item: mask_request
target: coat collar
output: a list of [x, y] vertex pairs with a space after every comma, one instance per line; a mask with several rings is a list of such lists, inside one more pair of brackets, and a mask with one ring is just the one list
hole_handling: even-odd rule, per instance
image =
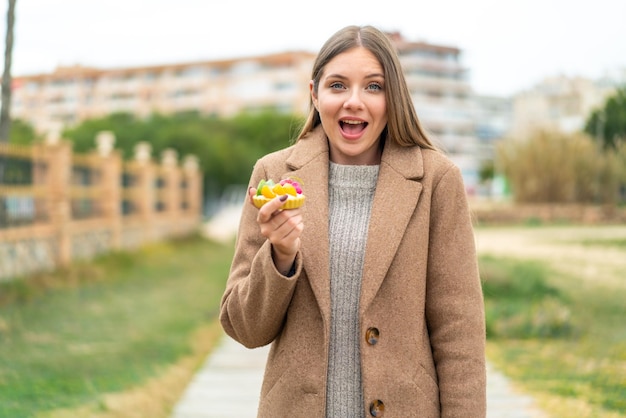
[[[362, 313], [371, 302], [385, 277], [404, 234], [406, 228], [415, 210], [422, 188], [421, 180], [425, 174], [421, 148], [417, 146], [413, 147], [402, 147], [390, 141], [386, 141], [383, 149], [377, 186], [374, 197], [368, 233], [365, 261], [362, 280], [360, 309]], [[302, 237], [302, 253], [305, 267], [312, 289], [316, 296], [325, 322], [328, 326], [330, 317], [330, 287], [328, 241], [328, 180], [329, 152], [327, 138], [322, 128], [319, 126], [295, 144], [287, 162], [290, 172], [285, 175], [299, 178], [302, 182], [307, 200], [302, 210], [305, 221], [305, 227]]]
[[[386, 141], [383, 152], [381, 164], [390, 164], [396, 171], [407, 179], [414, 180], [418, 180], [422, 178], [424, 174], [423, 162], [420, 147], [402, 147], [390, 141]], [[287, 164], [290, 168], [295, 169], [301, 168], [310, 162], [324, 155], [328, 161], [329, 155], [329, 149], [326, 135], [320, 124], [313, 130], [295, 144], [293, 151], [287, 160]]]

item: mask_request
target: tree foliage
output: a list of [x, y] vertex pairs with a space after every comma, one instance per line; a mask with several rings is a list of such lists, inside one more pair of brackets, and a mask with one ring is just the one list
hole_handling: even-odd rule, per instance
[[265, 154], [289, 146], [302, 122], [297, 116], [269, 112], [258, 114], [241, 114], [231, 118], [224, 119], [189, 113], [168, 116], [154, 114], [144, 120], [127, 113], [112, 114], [103, 118], [88, 120], [73, 128], [65, 130], [62, 137], [73, 142], [74, 151], [87, 152], [94, 149], [97, 132], [105, 130], [114, 132], [116, 139], [115, 147], [122, 152], [123, 158], [127, 160], [133, 158], [135, 145], [143, 140], [151, 145], [153, 158], [158, 160], [164, 150], [170, 148], [176, 150], [180, 159], [191, 153], [198, 157], [201, 169], [204, 173], [205, 194], [220, 194], [231, 185], [247, 185], [252, 168], [257, 159]]
[[9, 143], [23, 145], [27, 145], [39, 140], [40, 139], [37, 135], [32, 125], [27, 122], [20, 119], [13, 119], [11, 122], [11, 127], [9, 137]]
[[510, 140], [503, 141], [497, 151], [500, 164], [509, 182], [516, 201], [528, 203], [592, 203], [615, 204], [620, 198], [620, 189], [626, 182], [624, 166], [626, 159], [626, 146], [618, 145], [615, 152], [603, 152], [589, 136], [583, 133], [569, 134], [557, 132], [540, 131], [527, 140]]
[[626, 143], [626, 87], [617, 90], [615, 94], [607, 99], [603, 107], [592, 112], [587, 121], [584, 130], [588, 134], [602, 142], [604, 149], [615, 149], [621, 143]]

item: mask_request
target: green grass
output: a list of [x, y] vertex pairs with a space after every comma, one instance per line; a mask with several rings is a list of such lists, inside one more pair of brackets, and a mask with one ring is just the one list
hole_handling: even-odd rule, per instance
[[558, 417], [609, 417], [626, 416], [626, 288], [598, 286], [572, 277], [561, 277], [542, 263], [481, 256], [480, 262], [484, 288], [488, 333], [489, 358], [509, 376], [541, 399]]
[[566, 336], [571, 334], [573, 330], [570, 312], [563, 294], [559, 289], [547, 283], [547, 268], [539, 262], [527, 262], [521, 263], [515, 260], [499, 259], [483, 255], [480, 260], [481, 264], [481, 275], [483, 279], [483, 292], [485, 296], [485, 305], [487, 332], [488, 337], [492, 339], [509, 338], [524, 339], [546, 337], [553, 338]]
[[120, 392], [142, 385], [191, 352], [191, 338], [198, 328], [215, 320], [232, 255], [232, 246], [223, 246], [196, 238], [150, 246], [133, 254], [127, 253], [112, 254], [90, 263], [84, 263], [56, 273], [13, 284], [4, 285], [0, 290], [5, 296], [0, 311], [0, 417], [32, 417], [47, 411], [101, 402], [102, 394]]
[[626, 248], [626, 239], [615, 238], [617, 239], [593, 239], [595, 240], [588, 239], [580, 241], [581, 245], [592, 246], [613, 247], [622, 248]]

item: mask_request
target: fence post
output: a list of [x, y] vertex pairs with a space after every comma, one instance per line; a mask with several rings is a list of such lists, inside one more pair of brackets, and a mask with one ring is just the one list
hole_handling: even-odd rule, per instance
[[37, 223], [41, 222], [42, 220], [48, 224], [51, 224], [49, 209], [50, 211], [50, 192], [47, 188], [48, 181], [47, 176], [47, 169], [46, 164], [41, 163], [46, 161], [46, 159], [48, 146], [46, 142], [41, 142], [32, 144], [32, 162], [33, 160], [32, 181], [34, 187], [43, 188], [43, 196], [38, 194], [35, 199], [36, 199], [34, 218]]
[[186, 155], [183, 161], [183, 170], [187, 186], [185, 190], [186, 195], [185, 200], [187, 203], [187, 207], [186, 211], [188, 216], [192, 216], [199, 222], [202, 218], [202, 179], [199, 167], [198, 158], [194, 155]]
[[182, 197], [181, 188], [181, 173], [178, 164], [178, 157], [177, 152], [173, 149], [169, 148], [164, 150], [161, 155], [161, 162], [162, 170], [165, 182], [164, 187], [164, 199], [167, 223], [167, 229], [169, 233], [179, 234], [181, 226], [180, 217]]
[[97, 134], [95, 139], [98, 153], [100, 158], [102, 181], [102, 192], [99, 197], [99, 205], [102, 209], [102, 214], [106, 221], [110, 226], [112, 234], [110, 245], [112, 249], [117, 250], [121, 248], [121, 236], [122, 228], [121, 205], [122, 198], [121, 191], [121, 156], [119, 151], [113, 149], [116, 140], [114, 133], [110, 131], [102, 131]]
[[71, 143], [61, 140], [56, 136], [49, 136], [46, 141], [46, 148], [45, 150], [48, 170], [47, 183], [49, 202], [50, 205], [49, 210], [51, 224], [56, 233], [56, 239], [58, 251], [58, 263], [62, 266], [68, 265], [71, 261], [72, 256], [71, 243], [72, 240], [70, 223], [72, 218], [69, 192], [71, 184], [72, 166], [72, 150]]
[[134, 151], [134, 156], [138, 169], [137, 200], [139, 216], [141, 220], [141, 224], [143, 239], [143, 243], [153, 241], [155, 233], [154, 228], [155, 196], [155, 167], [151, 160], [151, 147], [149, 143], [143, 141], [136, 144]]

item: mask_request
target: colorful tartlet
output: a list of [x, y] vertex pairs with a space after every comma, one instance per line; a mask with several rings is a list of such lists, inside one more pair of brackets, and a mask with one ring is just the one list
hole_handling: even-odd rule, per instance
[[253, 198], [254, 205], [258, 208], [261, 208], [266, 203], [279, 196], [287, 195], [287, 198], [281, 207], [281, 209], [293, 209], [298, 208], [304, 204], [305, 198], [300, 183], [293, 179], [283, 179], [278, 184], [271, 180], [262, 179], [258, 185], [256, 194]]

